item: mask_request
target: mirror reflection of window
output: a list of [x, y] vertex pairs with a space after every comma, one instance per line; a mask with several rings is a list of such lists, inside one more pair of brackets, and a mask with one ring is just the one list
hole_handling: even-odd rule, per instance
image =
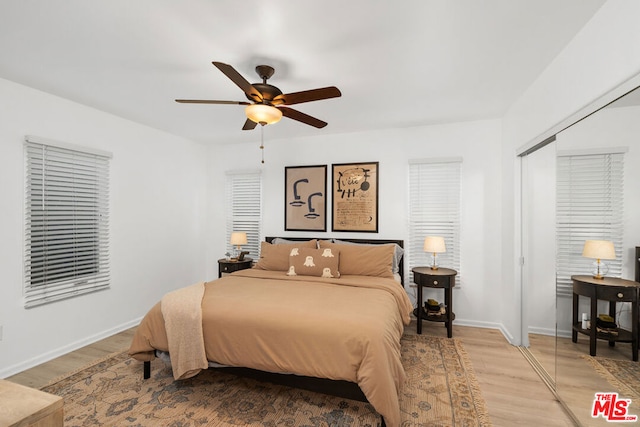
[[[590, 274], [593, 260], [583, 257], [584, 240], [604, 240], [613, 242], [617, 254], [616, 259], [610, 261], [608, 275], [614, 277], [622, 277], [622, 262], [621, 258], [624, 229], [623, 217], [624, 203], [624, 157], [626, 149], [605, 148], [600, 150], [559, 151], [557, 162], [557, 291], [559, 296], [572, 296], [571, 276], [577, 274]], [[569, 331], [572, 325], [564, 325]]]

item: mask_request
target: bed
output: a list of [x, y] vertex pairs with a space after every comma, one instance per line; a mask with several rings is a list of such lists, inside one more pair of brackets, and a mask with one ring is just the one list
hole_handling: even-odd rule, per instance
[[351, 239], [267, 238], [261, 245], [261, 256], [255, 266], [207, 283], [195, 284], [168, 294], [149, 311], [135, 332], [129, 352], [132, 357], [145, 363], [145, 377], [149, 376], [149, 362], [161, 352], [169, 352], [175, 379], [187, 378], [212, 365], [234, 369], [247, 368], [270, 381], [279, 378], [282, 383], [369, 402], [382, 417], [382, 425], [400, 426], [398, 391], [405, 377], [400, 357], [400, 339], [413, 307], [402, 284], [402, 240]]

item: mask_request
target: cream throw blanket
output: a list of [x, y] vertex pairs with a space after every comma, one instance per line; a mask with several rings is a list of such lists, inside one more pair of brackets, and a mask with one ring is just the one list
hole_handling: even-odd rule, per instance
[[167, 335], [169, 351], [174, 379], [178, 380], [192, 377], [198, 374], [200, 370], [208, 368], [203, 336], [201, 303], [204, 293], [204, 281], [196, 284], [167, 293], [161, 300], [161, 309], [165, 324]]

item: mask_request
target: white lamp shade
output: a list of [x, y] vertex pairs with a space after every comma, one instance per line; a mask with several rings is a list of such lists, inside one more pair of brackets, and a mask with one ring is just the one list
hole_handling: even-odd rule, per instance
[[245, 113], [247, 117], [251, 120], [256, 123], [263, 124], [261, 123], [270, 124], [277, 123], [281, 119], [283, 114], [281, 110], [275, 107], [269, 105], [261, 104], [250, 104], [245, 109]]
[[586, 240], [584, 246], [582, 256], [584, 257], [596, 259], [605, 259], [610, 260], [616, 258], [615, 253], [615, 249], [613, 243], [609, 241], [597, 240]]
[[247, 237], [246, 232], [232, 232], [231, 235], [230, 239], [230, 243], [233, 245], [243, 245], [247, 244]]
[[435, 236], [427, 236], [424, 241], [424, 251], [432, 253], [441, 253], [446, 252], [445, 242], [443, 237]]

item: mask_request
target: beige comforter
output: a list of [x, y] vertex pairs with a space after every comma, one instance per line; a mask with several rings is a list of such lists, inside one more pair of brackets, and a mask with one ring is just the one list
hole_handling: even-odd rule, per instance
[[[398, 391], [405, 377], [400, 356], [400, 339], [405, 325], [409, 323], [412, 306], [403, 288], [392, 279], [356, 276], [343, 276], [337, 279], [294, 276], [287, 276], [282, 272], [249, 269], [237, 272], [221, 279], [206, 283], [202, 304], [202, 326], [207, 359], [224, 365], [239, 366], [273, 372], [284, 372], [316, 377], [356, 382], [375, 409], [383, 416], [390, 427], [398, 426], [400, 422]], [[133, 358], [144, 361], [153, 359], [153, 349], [169, 351], [162, 310], [159, 303], [148, 312], [135, 334], [129, 352]]]

